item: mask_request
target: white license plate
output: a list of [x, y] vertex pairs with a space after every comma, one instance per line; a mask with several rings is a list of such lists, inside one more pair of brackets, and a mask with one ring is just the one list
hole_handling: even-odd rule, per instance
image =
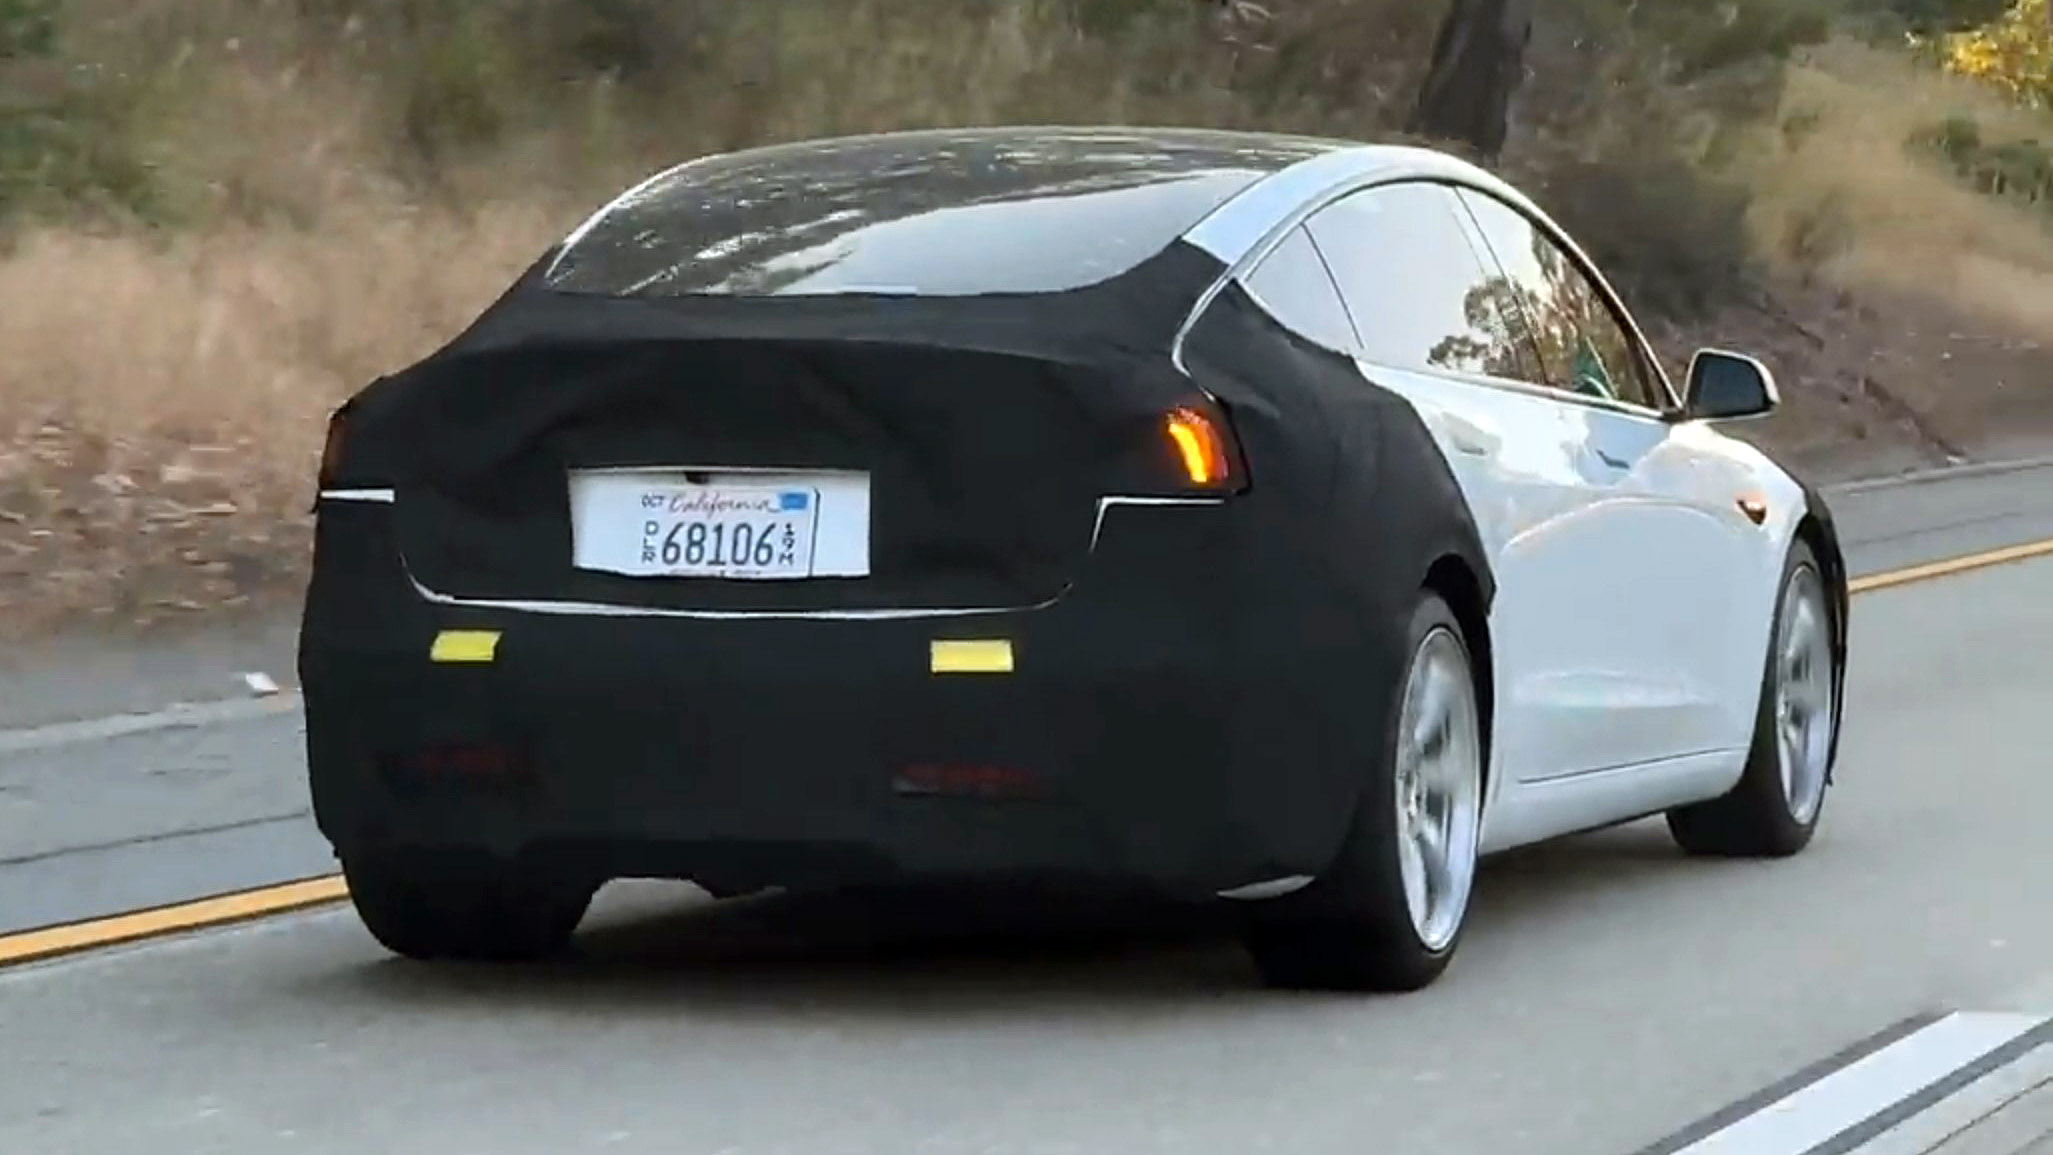
[[[855, 512], [844, 498], [836, 503], [823, 502], [822, 483], [803, 475], [728, 475], [702, 484], [659, 474], [595, 473], [572, 477], [573, 561], [580, 568], [645, 577], [700, 577], [767, 580], [820, 576], [822, 519], [839, 513], [842, 522]], [[847, 567], [835, 564], [836, 543], [829, 541], [826, 572], [846, 572]], [[860, 514], [867, 520], [866, 485]]]

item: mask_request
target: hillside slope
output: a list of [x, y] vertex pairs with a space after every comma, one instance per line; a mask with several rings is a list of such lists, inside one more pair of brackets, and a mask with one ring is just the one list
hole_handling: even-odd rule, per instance
[[[680, 0], [0, 0], [0, 626], [6, 629], [82, 619], [150, 621], [295, 597], [305, 558], [308, 490], [326, 411], [357, 386], [434, 348], [592, 205], [650, 169], [704, 152], [787, 138], [938, 124], [1033, 122], [1212, 123], [1379, 139], [1402, 121], [1437, 20], [1437, 6], [1406, 0], [1276, 0], [1266, 7], [1181, 0], [787, 0], [742, 5]], [[1960, 149], [1964, 123], [1981, 158], [2046, 133], [2047, 118], [1915, 61], [1893, 41], [1789, 15], [1876, 0], [1750, 0], [1728, 24], [1703, 22], [1694, 0], [1546, 0], [1504, 168], [1592, 246], [1655, 326], [1673, 374], [1704, 343], [1759, 351], [1784, 379], [1786, 413], [1736, 430], [1829, 477], [1997, 453], [2053, 436], [2053, 245], [2043, 203], [1985, 192]]]

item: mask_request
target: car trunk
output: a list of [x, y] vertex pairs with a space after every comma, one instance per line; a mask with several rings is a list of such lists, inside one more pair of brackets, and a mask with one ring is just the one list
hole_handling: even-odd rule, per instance
[[1163, 413], [1196, 395], [1180, 375], [1124, 371], [1052, 358], [866, 340], [684, 340], [563, 343], [434, 358], [412, 370], [400, 404], [387, 406], [365, 438], [382, 441], [377, 455], [397, 462], [399, 541], [413, 578], [435, 592], [465, 599], [591, 602], [669, 610], [808, 612], [1036, 605], [1061, 595], [1089, 555], [1101, 495], [1188, 490], [1162, 429]]

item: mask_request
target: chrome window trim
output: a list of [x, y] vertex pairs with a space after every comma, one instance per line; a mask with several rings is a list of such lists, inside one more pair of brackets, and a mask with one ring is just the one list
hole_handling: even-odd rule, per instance
[[[1230, 284], [1242, 280], [1295, 228], [1336, 200], [1376, 187], [1418, 181], [1449, 185], [1496, 198], [1524, 215], [1576, 263], [1623, 322], [1663, 392], [1679, 410], [1678, 392], [1636, 317], [1583, 248], [1529, 197], [1488, 171], [1449, 155], [1412, 146], [1362, 145], [1310, 158], [1265, 177], [1207, 215], [1179, 239], [1218, 258], [1226, 268], [1199, 296], [1172, 340], [1171, 363], [1188, 377], [1183, 347], [1204, 313]], [[1516, 387], [1564, 403], [1663, 422], [1669, 415], [1656, 409], [1590, 397], [1542, 384], [1456, 377], [1488, 388]]]

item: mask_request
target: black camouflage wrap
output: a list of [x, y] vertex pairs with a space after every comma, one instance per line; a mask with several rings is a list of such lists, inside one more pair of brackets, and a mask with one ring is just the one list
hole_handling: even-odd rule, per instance
[[[1377, 780], [1410, 609], [1431, 574], [1481, 616], [1496, 589], [1471, 517], [1442, 455], [1407, 401], [1365, 383], [1352, 361], [1302, 341], [1229, 286], [1189, 333], [1179, 372], [1170, 349], [1192, 306], [1223, 271], [1214, 257], [1180, 243], [1124, 275], [1072, 292], [1007, 297], [623, 300], [553, 294], [528, 276], [447, 348], [352, 399], [341, 484], [395, 489], [397, 503], [324, 506], [301, 638], [310, 772], [318, 823], [342, 854], [393, 844], [562, 857], [600, 874], [690, 877], [724, 890], [1022, 872], [1130, 880], [1189, 896], [1322, 869], [1338, 850], [1362, 788]], [[570, 566], [565, 469], [678, 464], [861, 468], [873, 477], [872, 576], [780, 582], [634, 579]], [[1156, 453], [1163, 409], [1210, 395], [1227, 417], [1247, 464], [1247, 488], [1219, 504], [1097, 507], [1108, 494], [1173, 494]], [[928, 642], [942, 637], [1010, 638], [1017, 668], [1004, 677], [938, 678], [927, 667]], [[416, 751], [483, 742], [513, 750], [520, 770], [488, 781], [431, 780], [408, 769]], [[909, 766], [1001, 767], [1012, 794], [941, 798], [904, 789]], [[458, 667], [427, 661], [435, 630], [462, 627], [503, 631], [495, 662]], [[617, 612], [590, 616], [455, 604], [483, 600], [595, 601]], [[808, 614], [911, 606], [966, 613], [832, 621]]]

